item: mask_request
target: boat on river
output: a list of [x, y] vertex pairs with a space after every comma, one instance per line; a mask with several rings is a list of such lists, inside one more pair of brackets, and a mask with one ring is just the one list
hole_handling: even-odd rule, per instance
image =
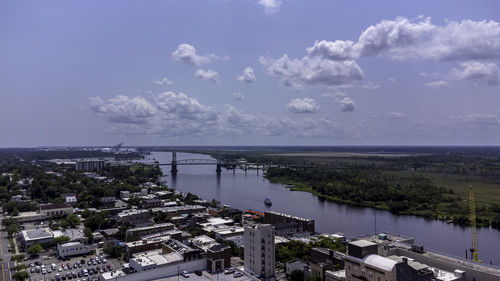
[[264, 204], [267, 206], [271, 206], [272, 204], [272, 200], [268, 198], [267, 197], [264, 201]]

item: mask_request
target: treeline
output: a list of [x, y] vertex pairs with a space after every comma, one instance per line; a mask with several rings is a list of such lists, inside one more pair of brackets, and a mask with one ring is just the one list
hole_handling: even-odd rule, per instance
[[[388, 210], [395, 214], [416, 215], [436, 219], [451, 220], [460, 224], [469, 224], [468, 217], [468, 204], [455, 195], [452, 190], [436, 186], [428, 179], [421, 176], [416, 176], [405, 178], [397, 178], [386, 176], [376, 169], [370, 170], [337, 170], [313, 168], [309, 169], [271, 168], [267, 170], [266, 177], [271, 180], [293, 185], [297, 189], [312, 192], [323, 198], [333, 201]], [[500, 217], [496, 211], [500, 206], [494, 206], [488, 207], [482, 206], [477, 209], [478, 224], [485, 226], [491, 224], [496, 227], [500, 225]]]

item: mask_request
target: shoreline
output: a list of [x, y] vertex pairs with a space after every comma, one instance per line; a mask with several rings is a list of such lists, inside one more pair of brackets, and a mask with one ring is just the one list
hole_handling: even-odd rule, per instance
[[[425, 219], [437, 221], [463, 227], [471, 227], [471, 224], [461, 224], [455, 221], [456, 220], [451, 220], [437, 216], [430, 217], [428, 216], [420, 215], [417, 213], [408, 212], [396, 213], [390, 212], [386, 206], [381, 206], [374, 202], [356, 202], [349, 200], [345, 200], [331, 196], [322, 194], [308, 186], [307, 183], [297, 182], [283, 178], [270, 178], [265, 174], [262, 176], [272, 183], [278, 183], [282, 184], [290, 191], [297, 191], [306, 192], [311, 194], [321, 199], [326, 200], [330, 202], [351, 206], [365, 208], [369, 208], [382, 211], [386, 211], [393, 215], [398, 216], [412, 216]], [[491, 225], [477, 225], [477, 228], [491, 228], [496, 230], [500, 230], [500, 228], [497, 228], [490, 224]]]

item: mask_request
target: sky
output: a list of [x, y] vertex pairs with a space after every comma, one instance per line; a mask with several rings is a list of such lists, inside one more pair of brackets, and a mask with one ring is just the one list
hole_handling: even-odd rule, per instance
[[437, 145], [500, 145], [500, 1], [431, 0], [426, 1], [246, 0], [175, 0], [40, 1], [0, 0], [0, 147], [83, 145], [107, 146], [123, 142], [127, 145]]

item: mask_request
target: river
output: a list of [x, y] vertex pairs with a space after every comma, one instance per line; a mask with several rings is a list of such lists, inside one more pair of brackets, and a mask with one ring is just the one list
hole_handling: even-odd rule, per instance
[[[417, 244], [424, 245], [424, 248], [464, 258], [466, 249], [470, 249], [471, 241], [471, 231], [470, 227], [459, 226], [443, 222], [410, 216], [396, 216], [389, 212], [345, 205], [323, 200], [307, 192], [291, 191], [282, 184], [271, 183], [263, 177], [262, 171], [229, 171], [224, 169], [220, 176], [216, 175], [215, 166], [178, 166], [179, 173], [173, 179], [170, 173], [170, 166], [162, 166], [163, 172], [167, 179], [168, 186], [185, 193], [190, 192], [210, 201], [214, 198], [224, 204], [228, 204], [240, 210], [251, 209], [260, 211], [272, 210], [315, 220], [316, 231], [323, 233], [332, 233], [341, 232], [349, 237], [362, 235], [375, 232], [375, 216], [377, 232], [389, 232], [414, 237]], [[500, 231], [490, 228], [478, 228], [479, 254], [484, 263], [500, 264]], [[149, 163], [155, 159], [162, 163], [170, 163], [172, 157], [170, 152], [153, 152], [144, 160]], [[177, 159], [213, 159], [209, 155], [185, 153], [177, 153]], [[266, 207], [263, 202], [265, 198], [271, 198], [273, 203], [271, 207]]]

